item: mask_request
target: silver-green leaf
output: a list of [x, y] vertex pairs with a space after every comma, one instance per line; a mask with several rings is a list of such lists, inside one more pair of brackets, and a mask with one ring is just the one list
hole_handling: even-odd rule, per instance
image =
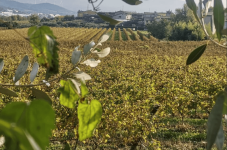
[[224, 134], [222, 123], [221, 125], [218, 132], [215, 143], [218, 149], [218, 150], [222, 150], [224, 142], [224, 137], [225, 139]]
[[138, 0], [123, 0], [124, 2], [130, 5], [138, 5], [142, 3], [142, 1]]
[[120, 23], [121, 23], [121, 21], [117, 21], [117, 20], [111, 18], [111, 17], [98, 13], [98, 16], [104, 20], [105, 21], [109, 22], [111, 26], [112, 25], [116, 25]]
[[207, 128], [207, 150], [211, 150], [212, 146], [214, 143], [218, 134], [219, 129], [221, 125], [222, 120], [223, 104], [225, 100], [226, 96], [226, 93], [224, 92], [220, 92], [217, 97], [216, 103], [215, 104], [211, 111], [208, 119]]
[[36, 99], [42, 99], [46, 101], [51, 104], [52, 104], [52, 101], [50, 97], [44, 92], [40, 90], [32, 88], [32, 95], [36, 97]]
[[4, 62], [2, 58], [0, 58], [0, 73], [2, 71], [4, 66]]
[[192, 10], [195, 17], [200, 24], [201, 22], [199, 18], [198, 19], [197, 11], [197, 7], [195, 2], [193, 1], [195, 0], [186, 0], [186, 3], [188, 7]]
[[19, 96], [14, 92], [8, 89], [7, 89], [0, 87], [0, 93], [10, 96], [17, 97]]
[[216, 30], [217, 37], [219, 40], [220, 41], [222, 36], [222, 32], [224, 25], [224, 9], [223, 5], [222, 0], [214, 0], [214, 7], [213, 11], [214, 15], [214, 23]]
[[84, 55], [87, 55], [88, 54], [90, 50], [95, 44], [92, 40], [90, 43], [85, 45], [83, 51]]
[[30, 74], [30, 81], [33, 82], [38, 72], [39, 67], [38, 63], [35, 62], [33, 65], [33, 68]]
[[78, 51], [79, 46], [77, 47], [76, 47], [72, 54], [72, 56], [71, 61], [74, 66], [76, 63], [78, 63], [79, 59], [80, 61], [81, 55], [81, 51]]
[[27, 55], [22, 59], [22, 60], [17, 69], [15, 74], [15, 78], [14, 82], [16, 83], [25, 73], [28, 67], [29, 59]]

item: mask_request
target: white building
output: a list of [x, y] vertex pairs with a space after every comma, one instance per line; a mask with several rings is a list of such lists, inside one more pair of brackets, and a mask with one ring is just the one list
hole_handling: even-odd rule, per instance
[[119, 21], [126, 21], [131, 20], [132, 16], [132, 15], [126, 12], [122, 11], [118, 11], [117, 13], [116, 11], [112, 18]]
[[213, 12], [208, 12], [206, 17], [204, 18], [204, 22], [205, 24], [209, 24], [210, 22], [212, 34], [214, 34], [216, 31], [215, 27], [214, 22]]
[[3, 16], [9, 16], [16, 15], [12, 13], [14, 12], [1, 12], [0, 15]]
[[54, 18], [56, 16], [54, 14], [50, 14], [49, 13], [48, 18]]
[[[204, 22], [205, 24], [209, 24], [210, 22], [212, 32], [214, 35], [216, 31], [214, 23], [214, 19], [213, 12], [208, 12], [207, 16], [204, 18]], [[225, 13], [225, 20], [224, 25], [224, 29], [227, 29], [227, 13]]]

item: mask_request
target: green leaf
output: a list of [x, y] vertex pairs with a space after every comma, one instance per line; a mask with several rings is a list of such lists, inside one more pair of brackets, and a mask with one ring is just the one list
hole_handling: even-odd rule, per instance
[[222, 0], [214, 0], [214, 6], [213, 10], [214, 16], [214, 24], [216, 29], [216, 33], [219, 40], [220, 41], [222, 36], [222, 32], [224, 25], [224, 9], [223, 5]]
[[30, 81], [33, 82], [38, 72], [39, 67], [38, 63], [35, 62], [33, 65], [33, 68], [30, 74]]
[[122, 0], [126, 3], [132, 5], [138, 5], [142, 3], [142, 1], [138, 0]]
[[3, 58], [0, 58], [0, 72], [3, 70], [4, 64]]
[[223, 115], [227, 114], [227, 97], [226, 97], [224, 102], [223, 111]]
[[38, 63], [42, 66], [47, 67], [45, 68], [49, 69], [49, 74], [57, 74], [59, 71], [59, 66], [58, 53], [57, 53], [59, 49], [57, 48], [58, 44], [56, 40], [56, 38], [53, 34], [52, 30], [47, 26], [43, 26], [39, 27], [34, 26], [29, 28], [28, 33], [31, 47], [32, 45], [34, 55], [37, 59]]
[[109, 22], [111, 26], [112, 25], [116, 25], [122, 22], [120, 21], [115, 20], [108, 16], [100, 14], [99, 12], [98, 15], [100, 17], [105, 21]]
[[[5, 142], [4, 144], [6, 149], [15, 150], [21, 149], [26, 150], [30, 150], [35, 148], [33, 145], [37, 144], [35, 143], [30, 143], [28, 139], [23, 130], [14, 124], [11, 124], [10, 122], [0, 119], [0, 132], [5, 138]], [[38, 149], [36, 148], [37, 150], [40, 150]]]
[[40, 90], [32, 88], [32, 96], [33, 94], [36, 98], [37, 99], [42, 99], [46, 101], [51, 105], [52, 105], [52, 101], [50, 97], [44, 92]]
[[207, 46], [207, 44], [205, 44], [201, 46], [196, 48], [195, 51], [194, 49], [192, 53], [191, 51], [191, 53], [188, 57], [186, 63], [186, 65], [189, 65], [193, 63], [199, 59], [201, 57], [205, 50]]
[[217, 97], [217, 99], [215, 104], [210, 113], [208, 120], [207, 127], [208, 125], [207, 130], [207, 150], [210, 150], [216, 139], [219, 129], [221, 125], [222, 120], [223, 104], [225, 100], [226, 96], [226, 93], [222, 92], [220, 92]]
[[25, 73], [28, 67], [29, 61], [27, 54], [22, 60], [17, 69], [15, 73], [15, 78], [14, 82], [16, 83]]
[[70, 146], [66, 141], [66, 143], [63, 150], [71, 150]]
[[61, 93], [59, 100], [60, 98], [60, 103], [65, 106], [69, 108], [74, 108], [76, 104], [75, 103], [77, 100], [78, 102], [79, 97], [75, 91], [77, 89], [75, 89], [73, 84], [70, 80], [64, 81], [66, 80], [61, 80], [60, 83], [62, 87], [57, 90]]
[[14, 124], [22, 129], [27, 132], [28, 132], [27, 136], [31, 135], [31, 137], [33, 137], [35, 142], [39, 145], [41, 149], [45, 149], [49, 144], [49, 139], [52, 135], [52, 131], [51, 130], [55, 128], [55, 113], [50, 104], [48, 103], [44, 100], [33, 100], [33, 101], [29, 103], [19, 102], [15, 102], [7, 104], [6, 107], [1, 110], [0, 115], [0, 119], [1, 119], [11, 123], [9, 124]]
[[201, 22], [199, 18], [198, 19], [197, 11], [197, 7], [194, 1], [195, 0], [186, 0], [186, 3], [188, 7], [192, 10], [195, 17], [200, 24]]
[[2, 88], [0, 86], [0, 93], [10, 96], [17, 97], [19, 96], [14, 92], [8, 89]]
[[218, 132], [215, 142], [216, 146], [217, 146], [218, 150], [222, 150], [223, 149], [224, 139], [224, 133], [222, 123], [221, 125]]
[[85, 45], [83, 51], [85, 56], [86, 55], [90, 52], [90, 50], [95, 44], [92, 40], [90, 43]]
[[99, 53], [101, 50], [102, 49], [95, 48], [95, 51], [96, 49]]
[[101, 120], [102, 110], [101, 103], [97, 100], [92, 100], [90, 104], [85, 104], [79, 103], [78, 107], [78, 111], [79, 127], [79, 140], [82, 141], [86, 139], [91, 137], [95, 128], [99, 124]]
[[81, 82], [81, 95], [83, 99], [89, 92], [88, 89], [86, 85], [82, 80]]

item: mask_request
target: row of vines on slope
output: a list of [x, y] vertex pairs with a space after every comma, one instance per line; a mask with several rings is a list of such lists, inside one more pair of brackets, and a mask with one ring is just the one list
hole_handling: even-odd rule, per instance
[[128, 34], [128, 33], [125, 28], [123, 28], [123, 32], [124, 32], [128, 41], [131, 41], [131, 39], [129, 35]]
[[128, 28], [128, 30], [131, 34], [133, 38], [137, 41], [141, 41], [140, 40], [137, 34], [135, 34], [132, 30]]
[[140, 37], [140, 39], [142, 39], [144, 41], [149, 41], [149, 39], [138, 30], [137, 29], [137, 33]]
[[112, 32], [111, 39], [111, 41], [114, 41], [115, 37], [116, 29], [114, 28]]
[[121, 30], [119, 27], [118, 30], [119, 41], [122, 41], [122, 37]]

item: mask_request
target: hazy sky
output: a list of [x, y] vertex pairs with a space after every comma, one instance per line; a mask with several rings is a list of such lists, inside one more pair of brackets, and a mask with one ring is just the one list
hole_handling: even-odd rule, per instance
[[[117, 11], [122, 10], [127, 11], [146, 12], [155, 12], [153, 11], [162, 12], [166, 12], [167, 10], [171, 10], [174, 12], [176, 8], [182, 8], [183, 6], [186, 2], [185, 0], [141, 0], [144, 2], [141, 4], [136, 6], [132, 6], [127, 4], [121, 0], [104, 0], [100, 7], [101, 11]], [[14, 0], [16, 1], [26, 3], [34, 3], [32, 4], [39, 3], [46, 3], [44, 2], [55, 4], [70, 10], [74, 11], [92, 9], [92, 8], [91, 4], [90, 6], [87, 0]], [[227, 0], [222, 0], [225, 7], [226, 7], [226, 2]], [[200, 2], [198, 1], [200, 0], [195, 0], [196, 3]], [[102, 0], [98, 0], [99, 2]]]

